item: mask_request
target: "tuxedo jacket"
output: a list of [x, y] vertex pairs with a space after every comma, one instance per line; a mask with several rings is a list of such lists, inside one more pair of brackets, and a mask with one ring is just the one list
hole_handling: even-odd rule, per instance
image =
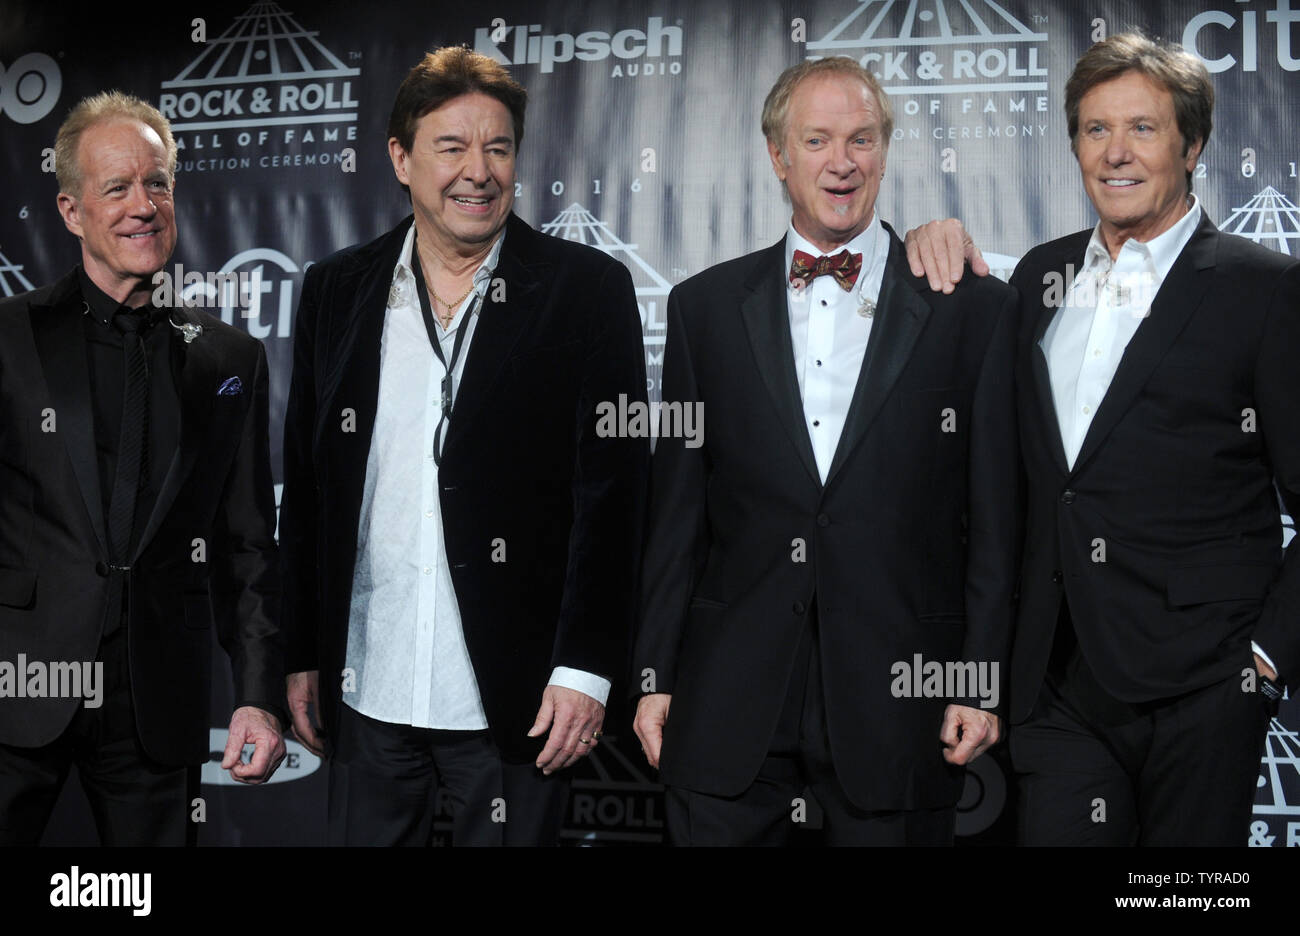
[[[471, 663], [492, 737], [507, 760], [522, 762], [536, 757], [546, 738], [527, 739], [552, 669], [564, 665], [613, 679], [624, 671], [631, 630], [650, 440], [596, 433], [599, 404], [646, 400], [645, 361], [634, 289], [628, 269], [601, 251], [537, 233], [512, 213], [488, 295], [482, 304], [449, 421], [438, 478], [445, 545]], [[345, 249], [309, 269], [295, 326], [294, 363], [285, 429], [281, 538], [286, 570], [286, 623], [290, 641], [289, 671], [320, 670], [322, 713], [327, 734], [337, 727], [366, 463], [378, 402], [381, 338], [392, 275], [412, 219], [408, 217], [398, 228], [367, 244]], [[506, 562], [493, 562], [494, 539], [506, 542]], [[497, 279], [504, 282], [504, 301], [494, 301]], [[354, 412], [352, 431], [344, 431], [345, 409]]]
[[[146, 525], [135, 533], [136, 546], [130, 560], [127, 634], [131, 691], [140, 740], [149, 757], [164, 764], [200, 764], [209, 756], [212, 627], [232, 663], [235, 699], [279, 710], [284, 696], [278, 561], [275, 540], [275, 508], [268, 449], [268, 372], [262, 343], [198, 309], [176, 308], [171, 319], [200, 325], [203, 333], [190, 344], [164, 320], [153, 327], [170, 330], [170, 357], [180, 412], [179, 442]], [[109, 554], [104, 496], [97, 467], [81, 290], [75, 270], [52, 285], [0, 302], [0, 661], [95, 661], [108, 599]], [[0, 743], [32, 748], [52, 742], [67, 727], [82, 699], [0, 698]]]
[[1300, 263], [1222, 232], [1204, 214], [1129, 343], [1071, 469], [1067, 466], [1041, 338], [1057, 309], [1044, 284], [1059, 276], [1066, 286], [1082, 266], [1091, 230], [1037, 246], [1023, 258], [1012, 277], [1025, 303], [1018, 359], [1019, 417], [1028, 490], [1027, 523], [1019, 615], [1012, 660], [1011, 717], [1018, 723], [1029, 715], [1043, 682], [1061, 602], [1066, 599], [1080, 648], [1103, 688], [1120, 700], [1135, 703], [1167, 698], [1200, 688], [1252, 666], [1251, 638], [1258, 642], [1293, 687], [1300, 673], [1300, 553], [1283, 550], [1277, 491], [1294, 516], [1300, 495]]
[[886, 225], [891, 245], [870, 338], [840, 441], [824, 485], [817, 472], [796, 376], [786, 295], [784, 242], [704, 271], [670, 293], [663, 379], [664, 401], [704, 404], [703, 446], [689, 449], [682, 438], [659, 438], [652, 466], [651, 502], [634, 668], [642, 690], [672, 693], [660, 760], [663, 782], [712, 795], [735, 796], [752, 784], [766, 755], [782, 708], [798, 643], [816, 602], [829, 743], [838, 780], [854, 804], [869, 811], [951, 806], [959, 794], [963, 774], [943, 761], [938, 736], [946, 703], [979, 704], [974, 687], [963, 697], [900, 697], [895, 691], [894, 663], [978, 661], [1001, 664], [1009, 641], [1015, 557], [1016, 440], [1013, 386], [1016, 301], [1005, 283], [967, 276], [951, 296], [933, 292], [908, 270], [901, 242]]

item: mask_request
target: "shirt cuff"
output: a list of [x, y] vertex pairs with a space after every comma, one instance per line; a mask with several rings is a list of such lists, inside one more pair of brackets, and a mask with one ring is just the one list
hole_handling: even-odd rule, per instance
[[586, 694], [605, 707], [611, 688], [611, 682], [604, 678], [588, 672], [558, 665], [553, 671], [548, 684], [566, 688]]
[[1252, 646], [1253, 652], [1259, 656], [1277, 675], [1280, 681], [1281, 675], [1280, 670], [1264, 651], [1259, 644], [1252, 640]]

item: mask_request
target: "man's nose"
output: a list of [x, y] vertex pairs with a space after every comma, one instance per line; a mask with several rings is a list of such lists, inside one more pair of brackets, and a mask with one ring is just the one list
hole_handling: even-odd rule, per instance
[[489, 177], [488, 165], [486, 156], [480, 149], [470, 148], [467, 152], [467, 156], [463, 170], [463, 174], [466, 179], [477, 184], [484, 184]]
[[1117, 166], [1126, 163], [1131, 160], [1131, 147], [1127, 133], [1115, 133], [1110, 136], [1105, 151], [1105, 158], [1109, 164]]
[[847, 141], [832, 142], [831, 149], [831, 169], [840, 175], [850, 175], [856, 168], [856, 163], [850, 158], [849, 145]]
[[156, 205], [146, 185], [141, 182], [132, 186], [129, 207], [132, 215], [149, 217], [156, 213]]

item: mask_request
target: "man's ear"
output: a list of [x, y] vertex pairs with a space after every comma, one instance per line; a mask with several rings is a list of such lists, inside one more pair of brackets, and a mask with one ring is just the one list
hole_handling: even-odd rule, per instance
[[1204, 142], [1202, 139], [1196, 139], [1187, 145], [1185, 153], [1185, 162], [1187, 171], [1192, 173], [1202, 151]]
[[63, 219], [66, 227], [69, 231], [79, 238], [83, 237], [83, 230], [80, 220], [79, 203], [76, 197], [64, 192], [60, 192], [57, 197], [57, 206], [59, 213]]
[[783, 182], [786, 180], [786, 175], [788, 170], [788, 166], [778, 145], [769, 140], [767, 146], [773, 169], [778, 179]]
[[398, 181], [404, 185], [409, 185], [410, 181], [406, 164], [408, 155], [397, 138], [393, 137], [388, 140], [388, 148], [395, 175]]

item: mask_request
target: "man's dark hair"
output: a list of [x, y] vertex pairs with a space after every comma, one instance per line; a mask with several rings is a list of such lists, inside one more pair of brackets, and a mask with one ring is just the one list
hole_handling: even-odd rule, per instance
[[474, 93], [482, 93], [498, 100], [507, 108], [513, 121], [514, 145], [517, 153], [523, 138], [527, 91], [499, 63], [489, 57], [462, 46], [448, 46], [428, 53], [410, 71], [399, 87], [388, 124], [388, 138], [396, 139], [406, 153], [412, 150], [418, 122], [421, 118], [459, 96]]

